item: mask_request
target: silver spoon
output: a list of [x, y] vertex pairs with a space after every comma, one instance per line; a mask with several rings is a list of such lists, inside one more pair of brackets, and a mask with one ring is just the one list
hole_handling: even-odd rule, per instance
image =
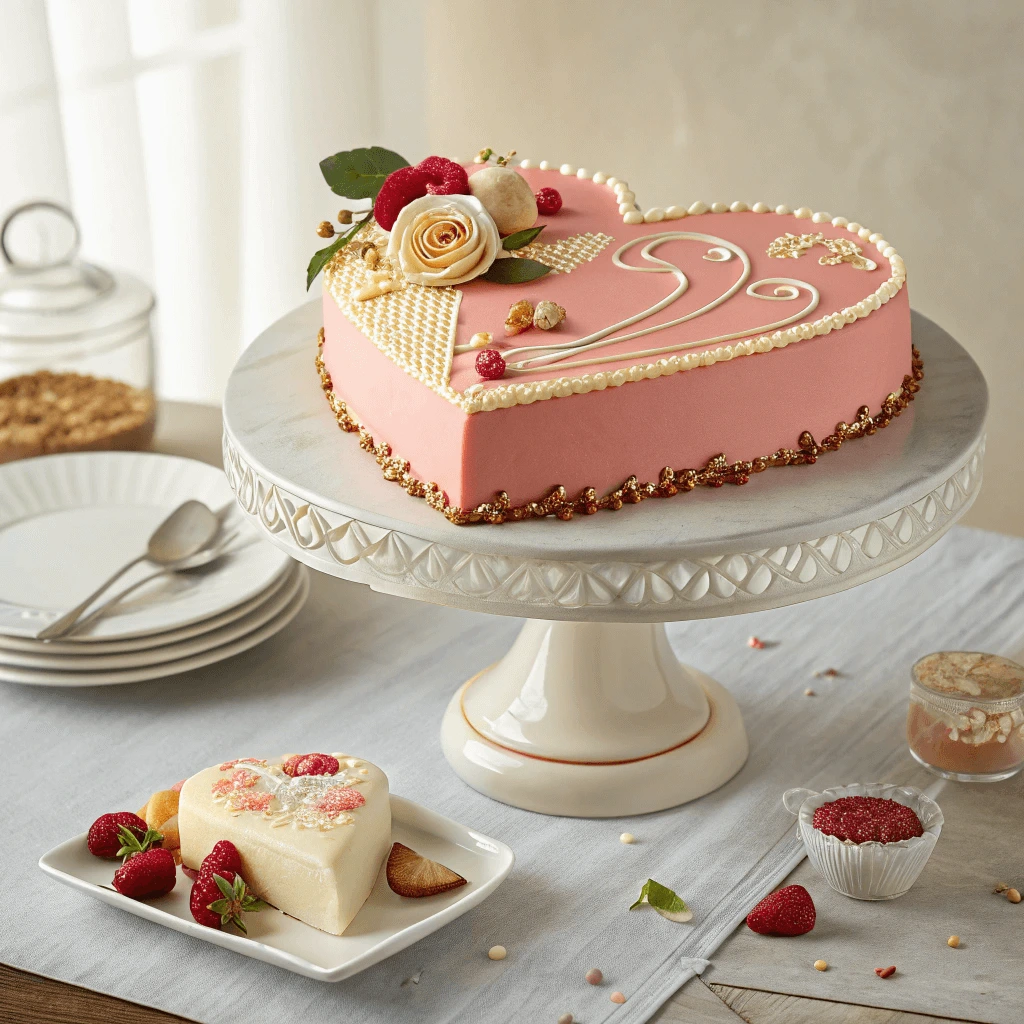
[[228, 553], [228, 547], [238, 538], [238, 531], [234, 531], [226, 537], [218, 540], [216, 544], [178, 562], [152, 573], [124, 589], [72, 624], [61, 636], [65, 637], [70, 634], [79, 633], [107, 614], [110, 610], [130, 594], [156, 579], [173, 575], [206, 566]]
[[41, 631], [35, 638], [42, 640], [54, 639], [64, 634], [93, 602], [130, 568], [146, 560], [165, 567], [182, 560], [208, 547], [221, 528], [221, 519], [202, 502], [190, 499], [173, 511], [153, 533], [148, 543], [146, 552], [128, 562], [83, 601]]

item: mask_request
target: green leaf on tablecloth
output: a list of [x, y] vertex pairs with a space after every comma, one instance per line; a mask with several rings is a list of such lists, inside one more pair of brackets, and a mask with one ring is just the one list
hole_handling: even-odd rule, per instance
[[549, 273], [552, 268], [537, 261], [525, 258], [511, 258], [495, 260], [489, 269], [480, 279], [503, 284], [522, 284], [539, 278]]
[[319, 165], [324, 178], [334, 193], [350, 199], [375, 199], [386, 177], [395, 170], [409, 165], [403, 156], [379, 146], [339, 152], [322, 160]]
[[662, 916], [675, 922], [684, 923], [692, 919], [692, 913], [684, 901], [671, 889], [649, 878], [643, 886], [637, 900], [629, 907], [630, 911], [645, 904], [650, 905]]

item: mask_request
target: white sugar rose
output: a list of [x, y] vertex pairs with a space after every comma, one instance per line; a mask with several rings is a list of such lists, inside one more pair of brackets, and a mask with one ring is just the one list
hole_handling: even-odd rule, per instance
[[450, 195], [427, 195], [414, 200], [403, 208], [392, 227], [388, 247], [388, 256], [397, 262], [405, 278], [412, 283], [431, 286], [448, 286], [462, 284], [486, 272], [502, 250], [500, 235], [494, 221], [476, 197], [460, 194]]

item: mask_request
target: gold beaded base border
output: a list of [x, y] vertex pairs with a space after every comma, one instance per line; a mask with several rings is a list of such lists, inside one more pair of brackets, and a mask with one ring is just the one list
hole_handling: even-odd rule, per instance
[[860, 406], [852, 423], [839, 422], [834, 432], [817, 443], [808, 430], [800, 434], [797, 449], [782, 448], [770, 455], [743, 462], [728, 463], [723, 453], [710, 459], [703, 469], [662, 469], [657, 483], [640, 483], [633, 475], [619, 488], [599, 498], [594, 488], [586, 488], [571, 499], [563, 486], [556, 486], [542, 499], [513, 507], [506, 492], [497, 492], [495, 500], [468, 510], [450, 504], [447, 496], [436, 483], [425, 483], [410, 475], [410, 463], [393, 454], [387, 442], [376, 443], [368, 431], [348, 411], [346, 403], [336, 395], [323, 358], [324, 330], [321, 326], [315, 363], [322, 387], [339, 426], [345, 432], [358, 433], [360, 448], [373, 455], [385, 478], [400, 485], [409, 495], [421, 498], [455, 525], [467, 525], [482, 522], [492, 524], [553, 516], [568, 521], [578, 514], [590, 515], [602, 510], [619, 510], [627, 503], [636, 504], [648, 498], [668, 498], [699, 486], [720, 487], [727, 483], [739, 486], [748, 482], [750, 475], [775, 467], [814, 464], [820, 455], [838, 450], [844, 442], [875, 433], [901, 414], [913, 400], [923, 378], [923, 362], [916, 347], [912, 348], [912, 372], [904, 378], [901, 388], [885, 397], [879, 412], [872, 416], [868, 406]]

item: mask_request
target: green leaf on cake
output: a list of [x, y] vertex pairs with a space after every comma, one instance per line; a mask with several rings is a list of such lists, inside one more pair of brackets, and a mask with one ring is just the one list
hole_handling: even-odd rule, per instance
[[372, 218], [371, 210], [364, 219], [355, 223], [343, 233], [338, 235], [331, 244], [315, 253], [307, 268], [307, 292], [315, 278], [336, 253], [351, 241], [355, 236]]
[[543, 230], [546, 225], [539, 225], [512, 234], [503, 239], [502, 246], [506, 251], [513, 251], [524, 247], [532, 242]]
[[549, 273], [552, 268], [537, 261], [525, 258], [506, 258], [496, 260], [485, 274], [481, 275], [481, 280], [504, 284], [522, 284], [539, 278]]
[[375, 199], [385, 178], [395, 170], [409, 165], [407, 161], [398, 154], [379, 146], [371, 146], [337, 153], [322, 160], [320, 166], [324, 178], [333, 192], [349, 199]]
[[671, 889], [649, 878], [642, 888], [640, 895], [629, 909], [633, 910], [645, 904], [652, 906], [660, 915], [676, 922], [684, 923], [692, 919], [692, 913], [682, 899]]

